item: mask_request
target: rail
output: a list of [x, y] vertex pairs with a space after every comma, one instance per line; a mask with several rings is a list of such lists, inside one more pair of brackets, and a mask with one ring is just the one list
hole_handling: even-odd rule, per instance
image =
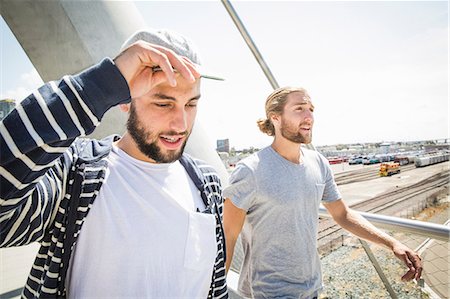
[[[370, 222], [381, 228], [388, 229], [395, 231], [403, 232], [422, 235], [427, 237], [446, 242], [450, 242], [450, 227], [443, 225], [425, 222], [420, 221], [400, 218], [391, 216], [381, 215], [363, 212], [358, 212]], [[319, 215], [322, 217], [331, 218], [331, 216], [323, 206], [320, 206], [319, 211]]]
[[229, 0], [221, 0], [222, 3], [229, 14], [241, 35], [254, 56], [272, 87], [274, 89], [279, 88], [279, 85], [271, 71], [268, 65], [265, 61], [261, 53], [257, 47], [243, 23], [239, 17], [236, 11], [232, 5]]
[[[447, 224], [443, 225], [420, 221], [416, 220], [412, 220], [389, 216], [375, 214], [364, 212], [358, 212], [370, 222], [380, 228], [388, 229], [392, 231], [408, 233], [425, 236], [428, 238], [417, 250], [424, 250], [425, 243], [430, 243], [433, 239], [445, 242], [450, 242], [450, 228]], [[398, 297], [390, 283], [386, 278], [372, 251], [365, 241], [360, 240], [363, 247], [368, 257], [389, 294], [391, 298], [396, 299]], [[235, 299], [244, 297], [242, 297], [236, 293], [238, 282], [239, 274], [229, 270], [227, 280], [230, 292], [230, 298]], [[319, 216], [326, 218], [331, 218], [331, 215], [327, 212], [326, 208], [321, 205], [319, 209]], [[424, 290], [426, 290], [428, 294], [434, 293], [426, 284]], [[423, 279], [417, 282], [422, 287], [424, 283]], [[431, 298], [440, 298], [438, 295]]]

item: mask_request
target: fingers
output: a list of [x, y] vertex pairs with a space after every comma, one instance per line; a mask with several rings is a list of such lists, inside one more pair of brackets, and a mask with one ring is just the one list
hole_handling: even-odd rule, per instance
[[408, 281], [412, 279], [414, 277], [415, 271], [413, 264], [406, 253], [403, 253], [400, 257], [408, 268], [409, 269], [407, 273], [403, 275], [401, 279], [404, 281]]
[[416, 274], [414, 278], [417, 280], [419, 280], [421, 277], [422, 272], [423, 268], [421, 267], [417, 268], [416, 269]]
[[[170, 50], [158, 46], [143, 42], [139, 42], [137, 45], [141, 47], [142, 51], [140, 54], [140, 58], [143, 65], [151, 68], [157, 66], [164, 74], [168, 81], [171, 86], [176, 86], [176, 82], [175, 73], [171, 61], [178, 59], [174, 55], [169, 53]], [[161, 77], [156, 81], [161, 81]], [[172, 60], [168, 59], [170, 54], [171, 59]]]
[[182, 56], [180, 56], [169, 50], [168, 57], [173, 68], [186, 79], [191, 82], [194, 82], [200, 75], [196, 69], [195, 65], [186, 57]]
[[114, 59], [115, 64], [129, 85], [131, 96], [135, 98], [139, 97], [147, 93], [153, 88], [159, 84], [167, 82], [174, 88], [177, 84], [177, 73], [189, 81], [194, 82], [200, 75], [195, 65], [188, 59], [177, 54], [173, 51], [164, 47], [141, 41], [138, 41], [126, 49]]
[[420, 256], [415, 252], [411, 252], [407, 251], [406, 253], [407, 253], [409, 259], [412, 263], [415, 270], [414, 277], [416, 280], [420, 279], [423, 268], [422, 262]]
[[195, 78], [199, 78], [200, 77], [200, 73], [197, 69], [197, 65], [196, 65], [186, 57], [183, 56], [182, 58], [186, 65], [190, 70], [192, 74], [193, 74]]
[[193, 63], [188, 59], [177, 54], [171, 50], [160, 46], [147, 43], [142, 44], [148, 52], [149, 60], [147, 63], [151, 63], [151, 66], [158, 66], [163, 71], [167, 78], [171, 86], [176, 86], [175, 70], [182, 76], [189, 81], [194, 82], [196, 78], [200, 76]]
[[420, 279], [422, 271], [422, 264], [421, 259], [417, 253], [411, 251], [407, 251], [403, 254], [402, 254], [401, 258], [409, 269], [407, 273], [404, 274], [401, 279], [404, 281], [409, 281], [413, 279], [417, 279], [416, 280]]
[[415, 275], [415, 271], [413, 268], [412, 270], [410, 269], [406, 274], [401, 277], [402, 281], [409, 281], [413, 279]]

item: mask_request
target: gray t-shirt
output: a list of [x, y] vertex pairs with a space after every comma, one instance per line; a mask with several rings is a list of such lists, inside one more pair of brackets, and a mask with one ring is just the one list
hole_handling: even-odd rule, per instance
[[239, 282], [239, 292], [246, 297], [263, 298], [309, 298], [322, 288], [320, 261], [317, 250], [318, 210], [321, 201], [330, 202], [341, 198], [327, 160], [318, 152], [302, 148], [301, 163], [295, 164], [285, 159], [270, 146], [239, 162], [230, 178], [230, 184], [224, 191], [224, 196], [231, 199], [234, 205], [248, 212], [241, 234], [244, 256]]

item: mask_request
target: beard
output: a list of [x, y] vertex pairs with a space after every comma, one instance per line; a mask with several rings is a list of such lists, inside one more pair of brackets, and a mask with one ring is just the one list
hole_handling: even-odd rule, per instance
[[[131, 104], [129, 117], [127, 121], [127, 130], [141, 152], [149, 158], [153, 160], [157, 163], [171, 163], [179, 159], [183, 153], [188, 138], [187, 137], [179, 150], [169, 150], [163, 151], [158, 144], [159, 134], [155, 134], [155, 133], [145, 129], [141, 122], [138, 118], [136, 111], [133, 104]], [[180, 133], [173, 131], [168, 132], [164, 132], [163, 135], [179, 135]], [[186, 131], [181, 134], [182, 135], [186, 135], [188, 137], [189, 133]], [[153, 140], [150, 142], [147, 140]]]
[[284, 119], [281, 119], [281, 128], [280, 126], [281, 135], [288, 140], [292, 142], [300, 144], [300, 143], [307, 144], [311, 143], [312, 139], [312, 129], [311, 129], [309, 134], [302, 134], [300, 131], [300, 126], [303, 124], [299, 124], [299, 126], [295, 126], [294, 124], [286, 122]]

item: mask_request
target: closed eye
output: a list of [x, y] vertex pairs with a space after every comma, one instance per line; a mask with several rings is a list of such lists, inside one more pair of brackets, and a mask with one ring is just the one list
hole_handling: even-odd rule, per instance
[[198, 101], [198, 99], [193, 99], [189, 101], [186, 105], [188, 107], [197, 107]]
[[161, 108], [165, 108], [170, 106], [170, 104], [166, 103], [154, 103], [154, 105]]

